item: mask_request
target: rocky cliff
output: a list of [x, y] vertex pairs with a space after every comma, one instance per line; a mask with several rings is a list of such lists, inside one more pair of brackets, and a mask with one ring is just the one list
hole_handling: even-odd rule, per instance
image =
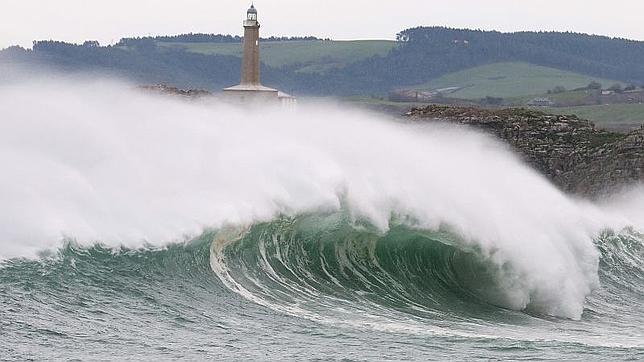
[[558, 116], [527, 109], [510, 109], [494, 110], [474, 108], [430, 105], [426, 107], [412, 109], [407, 115], [414, 121], [431, 122], [445, 122], [466, 125], [494, 135], [508, 143], [531, 165], [563, 190], [575, 194], [592, 197], [599, 197], [618, 191], [624, 187], [644, 182], [644, 128], [627, 134], [619, 134], [596, 128], [593, 123], [573, 116]]

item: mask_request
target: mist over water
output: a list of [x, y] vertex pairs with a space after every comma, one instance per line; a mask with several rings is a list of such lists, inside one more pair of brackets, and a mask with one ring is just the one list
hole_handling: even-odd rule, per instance
[[99, 244], [115, 248], [159, 247], [192, 239], [211, 229], [268, 222], [280, 216], [346, 211], [356, 225], [366, 222], [385, 234], [394, 219], [414, 229], [448, 232], [456, 236], [456, 248], [475, 252], [494, 266], [495, 280], [485, 298], [494, 305], [579, 320], [587, 297], [599, 286], [599, 252], [593, 242], [606, 228], [618, 232], [627, 227], [644, 230], [644, 191], [640, 188], [597, 205], [565, 195], [524, 164], [505, 146], [486, 136], [461, 128], [407, 123], [333, 105], [299, 105], [295, 111], [269, 107], [244, 109], [214, 101], [190, 101], [142, 93], [129, 85], [111, 81], [72, 81], [60, 79], [48, 82], [24, 83], [0, 88], [0, 258], [35, 257], [42, 251], [58, 248], [69, 238], [84, 246]]

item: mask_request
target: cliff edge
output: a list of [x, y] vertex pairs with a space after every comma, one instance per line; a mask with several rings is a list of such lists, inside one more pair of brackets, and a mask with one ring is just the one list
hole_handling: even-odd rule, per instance
[[644, 128], [625, 134], [616, 133], [596, 128], [592, 122], [581, 119], [573, 115], [564, 116], [547, 114], [539, 111], [524, 109], [487, 109], [434, 105], [413, 109], [406, 115], [415, 121], [430, 122], [444, 122], [470, 126], [496, 136], [506, 142], [532, 166], [564, 191], [583, 196], [596, 198], [619, 191], [625, 187], [644, 182]]

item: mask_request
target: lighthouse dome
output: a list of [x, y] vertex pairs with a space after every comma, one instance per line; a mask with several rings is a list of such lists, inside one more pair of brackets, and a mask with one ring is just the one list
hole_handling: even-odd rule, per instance
[[248, 9], [247, 13], [250, 14], [257, 14], [257, 11], [255, 7], [253, 6], [255, 5], [250, 5], [252, 6]]

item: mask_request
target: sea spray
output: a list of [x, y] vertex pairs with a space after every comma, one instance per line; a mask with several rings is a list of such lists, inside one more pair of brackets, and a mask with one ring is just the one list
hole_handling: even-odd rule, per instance
[[105, 81], [85, 82], [60, 80], [47, 83], [29, 83], [0, 88], [0, 166], [4, 172], [0, 184], [0, 257], [32, 256], [44, 249], [56, 247], [65, 238], [72, 238], [81, 245], [136, 246], [182, 241], [201, 234], [205, 229], [270, 221], [280, 215], [339, 211], [344, 204], [353, 221], [364, 219], [381, 232], [387, 232], [392, 215], [401, 215], [414, 228], [428, 230], [446, 228], [459, 237], [460, 248], [474, 248], [497, 269], [495, 304], [514, 309], [578, 319], [582, 313], [585, 299], [597, 285], [598, 254], [591, 241], [605, 227], [624, 227], [633, 217], [567, 197], [514, 156], [507, 148], [490, 138], [464, 129], [394, 122], [372, 114], [326, 105], [300, 105], [295, 112], [276, 108], [254, 109], [238, 108], [214, 101], [194, 102], [143, 94], [128, 85]]

